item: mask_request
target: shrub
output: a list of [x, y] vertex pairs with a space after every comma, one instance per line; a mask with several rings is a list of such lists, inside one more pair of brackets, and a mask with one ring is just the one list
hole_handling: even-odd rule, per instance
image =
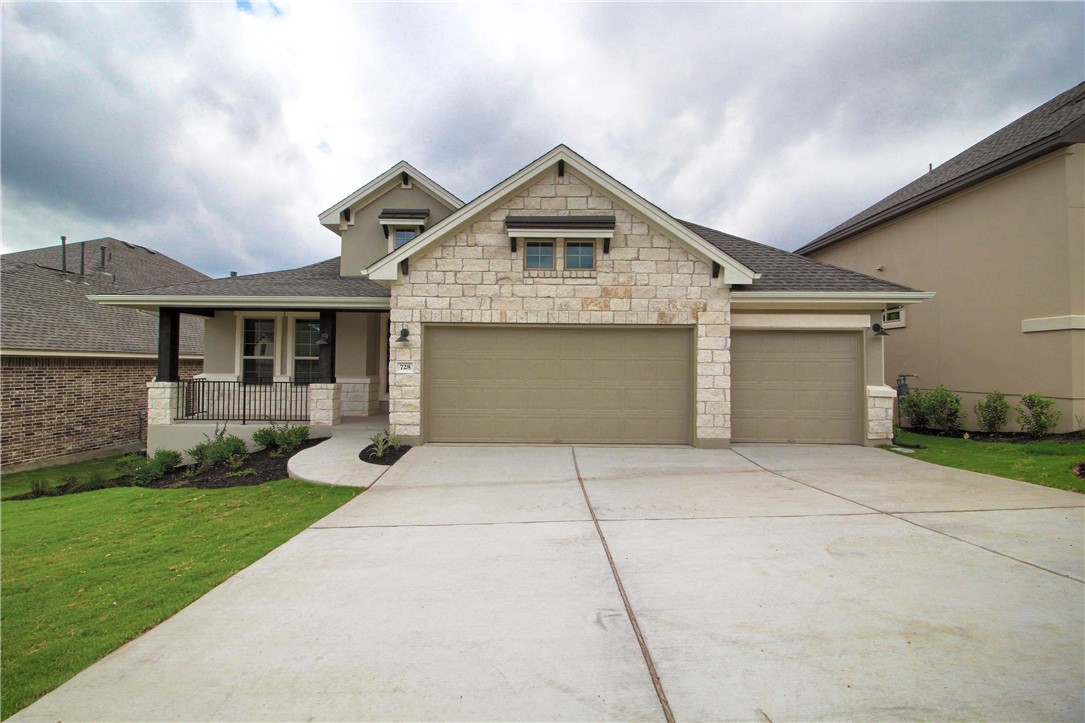
[[931, 426], [938, 427], [954, 433], [960, 429], [963, 419], [961, 408], [961, 398], [940, 384], [936, 389], [925, 395], [924, 401]]
[[1055, 403], [1053, 399], [1045, 397], [1037, 393], [1021, 396], [1021, 406], [1016, 407], [1018, 423], [1024, 431], [1034, 435], [1044, 435], [1055, 425], [1061, 416], [1061, 410], [1054, 408]]
[[234, 435], [227, 435], [225, 426], [220, 430], [216, 430], [214, 437], [205, 436], [206, 442], [202, 442], [185, 451], [201, 469], [205, 469], [228, 463], [234, 458], [243, 458], [248, 451], [244, 440]]
[[377, 457], [383, 457], [391, 445], [387, 432], [382, 431], [375, 434], [369, 438], [373, 446], [373, 454]]
[[914, 390], [908, 394], [899, 398], [899, 405], [900, 413], [908, 419], [909, 425], [913, 428], [928, 428], [931, 426], [928, 412], [925, 402], [925, 395], [919, 390]]
[[29, 494], [33, 497], [39, 497], [44, 496], [50, 493], [50, 486], [47, 480], [43, 478], [33, 478], [30, 483], [30, 489]]
[[140, 455], [127, 455], [118, 460], [117, 467], [138, 486], [144, 486], [161, 478], [181, 464], [181, 454], [171, 449], [160, 449], [150, 458]]
[[270, 427], [257, 430], [252, 437], [254, 443], [262, 448], [276, 447], [278, 450], [286, 452], [292, 451], [309, 439], [310, 427], [303, 425], [290, 426], [285, 424], [281, 426], [272, 421]]
[[1007, 423], [1011, 407], [1003, 393], [996, 390], [987, 394], [985, 400], [979, 401], [974, 405], [974, 411], [980, 428], [989, 433], [997, 433]]
[[953, 432], [959, 430], [962, 422], [961, 399], [941, 384], [936, 389], [926, 393], [917, 390], [901, 398], [899, 402], [901, 414], [907, 417], [912, 428], [940, 428]]

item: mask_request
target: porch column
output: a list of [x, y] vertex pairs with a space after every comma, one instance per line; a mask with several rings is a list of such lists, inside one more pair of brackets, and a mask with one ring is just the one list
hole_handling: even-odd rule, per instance
[[159, 308], [158, 363], [156, 382], [179, 382], [179, 327], [180, 311], [176, 309]]
[[319, 318], [319, 331], [322, 341], [326, 336], [327, 344], [321, 343], [318, 347], [318, 366], [319, 382], [323, 384], [331, 384], [336, 382], [335, 363], [336, 335], [336, 312], [321, 310]]

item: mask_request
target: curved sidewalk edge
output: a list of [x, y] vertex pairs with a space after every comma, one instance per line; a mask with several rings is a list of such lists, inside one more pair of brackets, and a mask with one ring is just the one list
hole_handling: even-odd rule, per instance
[[366, 434], [348, 432], [334, 436], [322, 443], [297, 453], [288, 460], [288, 474], [293, 478], [319, 484], [368, 488], [387, 470], [388, 466], [376, 465], [362, 462], [358, 455], [369, 442]]

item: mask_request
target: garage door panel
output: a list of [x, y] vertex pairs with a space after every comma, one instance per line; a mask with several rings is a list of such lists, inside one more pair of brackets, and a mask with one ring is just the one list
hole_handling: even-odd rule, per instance
[[526, 329], [512, 326], [462, 327], [427, 326], [424, 331], [424, 433], [429, 441], [445, 441], [690, 443], [692, 426], [692, 332], [689, 328], [537, 327]]
[[738, 442], [799, 442], [858, 443], [861, 417], [860, 392], [861, 366], [859, 334], [844, 332], [794, 332], [776, 331], [756, 332], [736, 331], [732, 337], [732, 440]]

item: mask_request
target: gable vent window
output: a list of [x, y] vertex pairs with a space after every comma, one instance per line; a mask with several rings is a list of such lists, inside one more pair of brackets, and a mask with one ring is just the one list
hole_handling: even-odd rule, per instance
[[417, 233], [414, 229], [396, 229], [394, 237], [394, 248], [399, 248], [414, 239]]

